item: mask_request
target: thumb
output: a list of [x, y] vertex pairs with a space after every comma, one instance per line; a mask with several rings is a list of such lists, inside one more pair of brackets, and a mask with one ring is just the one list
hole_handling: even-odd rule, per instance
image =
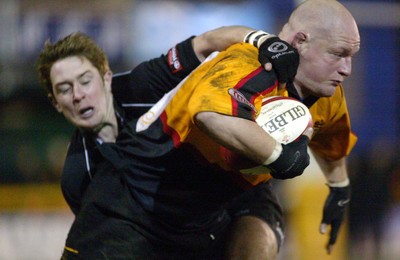
[[286, 83], [279, 83], [278, 88], [279, 89], [285, 89], [286, 87]]
[[311, 138], [313, 134], [313, 129], [312, 127], [308, 127], [303, 133], [303, 135], [307, 136], [311, 141]]
[[269, 62], [268, 62], [263, 65], [265, 70], [267, 71], [271, 71], [272, 69], [272, 64]]
[[322, 234], [326, 234], [327, 230], [327, 224], [323, 223], [321, 223], [320, 228], [320, 233]]

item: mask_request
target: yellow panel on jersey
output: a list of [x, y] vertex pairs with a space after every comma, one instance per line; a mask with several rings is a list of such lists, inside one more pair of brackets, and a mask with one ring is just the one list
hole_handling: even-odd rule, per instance
[[353, 148], [357, 140], [356, 135], [351, 130], [349, 114], [342, 86], [339, 84], [333, 96], [328, 98], [320, 98], [310, 109], [314, 123], [314, 134], [309, 146], [313, 151], [326, 160], [337, 160], [348, 155]]
[[[259, 86], [251, 85], [245, 85], [249, 80], [254, 78], [258, 73], [265, 72], [257, 61], [258, 51], [250, 45], [239, 45], [231, 48], [223, 56], [220, 62], [211, 66], [207, 72], [202, 76], [200, 84], [196, 84], [196, 90], [193, 94], [189, 104], [189, 108], [192, 118], [198, 113], [204, 111], [211, 111], [223, 114], [239, 116], [249, 119], [253, 119], [261, 106], [262, 93], [256, 93]], [[273, 91], [266, 81], [259, 90], [265, 92], [266, 90]], [[243, 114], [240, 116], [240, 110], [243, 110]]]

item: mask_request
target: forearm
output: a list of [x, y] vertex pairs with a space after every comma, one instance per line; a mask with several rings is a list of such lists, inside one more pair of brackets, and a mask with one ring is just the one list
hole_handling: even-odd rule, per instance
[[262, 164], [272, 155], [276, 145], [276, 141], [254, 122], [246, 119], [209, 112], [201, 112], [195, 116], [196, 123], [200, 129], [220, 144], [231, 150], [242, 154], [257, 163]]
[[233, 44], [243, 42], [244, 38], [250, 32], [255, 30], [251, 28], [244, 26], [226, 26], [211, 30], [206, 32], [198, 36], [193, 39], [193, 47], [196, 54], [200, 61], [202, 61], [210, 54], [215, 51], [220, 51], [224, 50]]
[[[200, 112], [195, 117], [195, 121], [200, 130], [201, 130], [217, 142], [231, 151], [242, 155], [259, 165], [267, 166], [270, 170], [272, 177], [279, 179], [284, 179], [293, 178], [302, 174], [304, 170], [309, 164], [309, 156], [307, 152], [307, 148], [309, 137], [303, 135], [297, 140], [287, 145], [283, 145], [279, 143], [268, 134], [255, 122], [246, 119], [224, 115], [212, 112]], [[313, 134], [310, 131], [309, 135]]]
[[329, 161], [319, 156], [315, 153], [313, 153], [316, 160], [320, 167], [323, 172], [326, 179], [329, 184], [342, 183], [347, 181], [348, 179], [348, 175], [346, 165], [345, 158], [340, 159], [335, 161]]

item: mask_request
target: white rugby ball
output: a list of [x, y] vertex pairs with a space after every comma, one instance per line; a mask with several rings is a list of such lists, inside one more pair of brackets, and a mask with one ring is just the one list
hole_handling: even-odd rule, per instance
[[302, 103], [294, 98], [279, 96], [274, 96], [263, 99], [261, 110], [256, 120], [259, 126], [260, 126], [277, 141], [283, 144], [287, 144], [297, 139], [307, 128], [312, 127], [312, 117], [308, 108]]

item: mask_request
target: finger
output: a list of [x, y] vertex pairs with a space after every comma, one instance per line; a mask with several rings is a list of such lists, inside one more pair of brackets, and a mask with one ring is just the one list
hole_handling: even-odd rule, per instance
[[271, 71], [272, 67], [272, 64], [270, 62], [266, 62], [268, 63], [264, 64], [264, 69], [267, 71]]
[[309, 140], [311, 140], [313, 133], [313, 129], [312, 127], [308, 127], [303, 133], [303, 135], [307, 136]]
[[278, 89], [282, 90], [280, 89], [285, 89], [286, 87], [286, 83], [279, 83], [278, 88]]
[[336, 221], [332, 222], [330, 235], [329, 244], [331, 245], [335, 244], [337, 237], [340, 225], [340, 222], [339, 221]]
[[333, 244], [328, 244], [326, 248], [328, 254], [332, 254], [331, 253], [333, 250]]
[[320, 225], [320, 233], [322, 234], [326, 234], [327, 230], [327, 224], [323, 223]]

